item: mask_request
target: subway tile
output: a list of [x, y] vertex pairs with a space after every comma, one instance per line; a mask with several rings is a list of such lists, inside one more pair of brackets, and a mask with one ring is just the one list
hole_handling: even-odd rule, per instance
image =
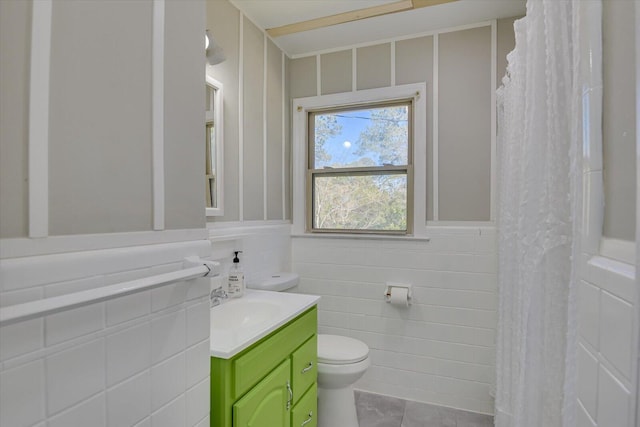
[[187, 426], [194, 426], [209, 413], [210, 407], [210, 380], [207, 378], [186, 392], [186, 402]]
[[134, 427], [151, 427], [151, 417], [148, 417], [136, 424], [135, 425]]
[[40, 318], [24, 321], [13, 324], [0, 327], [0, 360], [5, 360], [30, 353], [40, 349], [44, 347], [44, 320]]
[[142, 292], [121, 297], [107, 301], [106, 306], [106, 311], [107, 325], [111, 326], [115, 325], [144, 316], [150, 313], [151, 297], [151, 291], [144, 291]]
[[104, 276], [92, 276], [85, 278], [63, 282], [49, 284], [44, 287], [45, 297], [50, 298], [93, 289], [105, 286]]
[[65, 341], [83, 336], [103, 329], [105, 321], [105, 303], [97, 303], [53, 314], [46, 317], [46, 325], [45, 342], [48, 347]]
[[187, 346], [190, 346], [203, 340], [208, 338], [210, 334], [210, 305], [208, 300], [201, 303], [195, 304], [187, 308], [187, 312], [186, 316], [187, 320]]
[[599, 366], [597, 358], [592, 355], [584, 346], [579, 344], [577, 358], [578, 367], [577, 388], [577, 395], [580, 402], [591, 418], [596, 419], [597, 396], [598, 388], [598, 372]]
[[43, 362], [39, 360], [0, 373], [0, 426], [30, 426], [45, 418], [45, 375]]
[[43, 298], [43, 294], [44, 292], [42, 287], [35, 287], [26, 289], [11, 291], [0, 292], [0, 307], [6, 307], [25, 303], [39, 300]]
[[107, 394], [107, 427], [113, 427], [129, 426], [140, 422], [151, 413], [151, 383], [149, 370], [144, 372], [121, 383], [109, 390]]
[[187, 292], [186, 299], [189, 301], [194, 300], [199, 298], [208, 297], [210, 290], [210, 278], [197, 278], [188, 281], [184, 284], [187, 285]]
[[46, 370], [47, 374], [46, 389], [48, 400], [48, 414], [53, 414], [84, 400], [104, 389], [105, 385], [105, 350], [104, 341], [99, 339], [50, 356], [46, 360]]
[[607, 292], [603, 292], [601, 296], [600, 304], [600, 351], [627, 379], [631, 379], [631, 372], [633, 333], [633, 309], [631, 305]]
[[153, 319], [151, 325], [151, 345], [152, 363], [155, 364], [185, 349], [186, 345], [186, 317], [184, 309], [159, 317]]
[[208, 339], [198, 344], [195, 345], [186, 350], [185, 354], [186, 360], [186, 387], [189, 388], [204, 379], [210, 377], [210, 343]]
[[210, 425], [210, 419], [208, 414], [206, 417], [205, 417], [197, 423], [194, 427], [209, 427]]
[[151, 362], [151, 328], [150, 323], [146, 322], [141, 324], [110, 335], [106, 339], [106, 368], [107, 384], [109, 387], [134, 375], [148, 368]]
[[184, 396], [181, 396], [174, 400], [152, 415], [152, 427], [185, 427], [185, 421], [186, 405]]
[[64, 427], [83, 426], [102, 427], [106, 426], [105, 411], [106, 411], [105, 400], [105, 395], [102, 393], [86, 400], [64, 412], [51, 418], [48, 422], [48, 427]]
[[630, 394], [620, 382], [614, 376], [614, 375], [601, 365], [598, 380], [598, 390], [597, 421], [599, 426], [625, 426], [629, 425], [628, 415], [629, 417]]
[[588, 414], [584, 407], [578, 402], [577, 407], [576, 419], [577, 421], [577, 426], [584, 427], [598, 427], [594, 421]]
[[156, 411], [173, 399], [185, 392], [186, 369], [184, 352], [176, 356], [165, 361], [155, 366], [151, 370], [151, 394], [152, 410]]
[[151, 295], [151, 301], [152, 311], [155, 312], [163, 309], [181, 304], [186, 300], [188, 291], [188, 286], [183, 282], [166, 285], [152, 290]]
[[599, 349], [599, 320], [600, 290], [596, 287], [582, 280], [579, 286], [578, 308], [579, 324], [581, 337], [595, 348]]

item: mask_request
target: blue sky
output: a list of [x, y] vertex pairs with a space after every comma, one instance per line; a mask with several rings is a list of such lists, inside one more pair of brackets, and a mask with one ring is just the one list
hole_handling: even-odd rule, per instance
[[350, 163], [356, 160], [360, 157], [353, 154], [357, 148], [357, 143], [360, 133], [367, 127], [370, 122], [370, 110], [360, 110], [358, 111], [348, 111], [339, 113], [338, 122], [342, 126], [342, 130], [341, 134], [327, 140], [324, 146], [325, 150], [331, 155], [331, 159], [330, 164], [338, 163], [343, 164]]

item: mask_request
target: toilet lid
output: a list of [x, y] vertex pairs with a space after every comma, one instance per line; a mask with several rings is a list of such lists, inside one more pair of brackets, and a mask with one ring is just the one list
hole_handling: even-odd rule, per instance
[[348, 337], [334, 335], [318, 334], [318, 362], [328, 364], [346, 364], [355, 363], [364, 360], [368, 356], [369, 350], [368, 346], [359, 340]]

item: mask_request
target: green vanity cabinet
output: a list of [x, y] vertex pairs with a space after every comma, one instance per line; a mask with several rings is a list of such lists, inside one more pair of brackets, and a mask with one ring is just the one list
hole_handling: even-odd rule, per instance
[[302, 425], [309, 427], [316, 427], [317, 396], [317, 310], [314, 306], [248, 348], [229, 359], [211, 357], [211, 427], [298, 427]]

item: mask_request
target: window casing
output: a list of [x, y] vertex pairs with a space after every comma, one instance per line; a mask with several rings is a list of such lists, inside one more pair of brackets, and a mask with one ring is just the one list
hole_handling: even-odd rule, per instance
[[[306, 210], [306, 231], [316, 233], [353, 233], [407, 235], [413, 232], [414, 177], [413, 172], [414, 98], [409, 98], [311, 110], [307, 112]], [[353, 143], [346, 139], [358, 136]]]
[[[292, 104], [292, 144], [291, 148], [292, 170], [292, 237], [339, 238], [346, 236], [361, 239], [409, 239], [430, 240], [427, 225], [427, 104], [428, 96], [426, 82], [408, 84], [299, 98], [294, 98]], [[396, 102], [400, 100], [412, 100], [411, 129], [411, 169], [409, 173], [412, 196], [407, 198], [411, 214], [408, 218], [408, 230], [407, 234], [393, 233], [351, 232], [344, 230], [333, 232], [312, 232], [309, 226], [308, 169], [309, 171], [309, 112], [327, 111], [347, 106], [357, 106]]]

